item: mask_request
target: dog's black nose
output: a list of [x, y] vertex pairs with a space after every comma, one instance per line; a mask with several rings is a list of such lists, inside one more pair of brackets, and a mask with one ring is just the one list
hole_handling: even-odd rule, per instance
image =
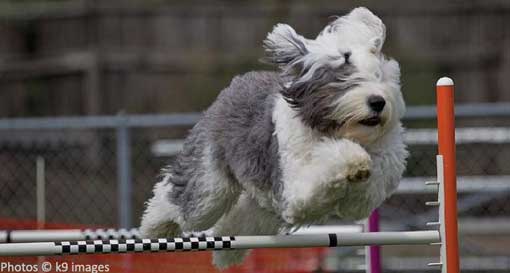
[[352, 54], [349, 50], [348, 52], [345, 52], [343, 53], [344, 61], [346, 64], [350, 63], [350, 60], [349, 60]]
[[386, 102], [382, 96], [375, 95], [368, 97], [368, 104], [371, 109], [376, 112], [380, 112], [382, 111], [384, 107]]

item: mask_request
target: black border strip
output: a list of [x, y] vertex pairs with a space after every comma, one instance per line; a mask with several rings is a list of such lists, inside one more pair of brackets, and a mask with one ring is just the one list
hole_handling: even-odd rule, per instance
[[338, 246], [338, 241], [337, 236], [338, 235], [330, 233], [332, 234], [328, 234], [329, 238], [329, 245], [330, 247], [334, 247]]

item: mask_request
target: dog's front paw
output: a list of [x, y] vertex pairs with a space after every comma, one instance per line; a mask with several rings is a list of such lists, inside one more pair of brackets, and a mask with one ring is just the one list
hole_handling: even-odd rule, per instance
[[359, 144], [348, 141], [343, 141], [341, 148], [337, 148], [337, 157], [335, 161], [335, 165], [329, 167], [329, 171], [336, 172], [332, 181], [333, 184], [353, 183], [361, 183], [367, 181], [371, 174], [371, 167], [372, 163], [370, 155]]
[[282, 214], [283, 219], [290, 224], [307, 224], [321, 221], [327, 216], [331, 214], [331, 208], [346, 196], [352, 186], [356, 185], [365, 186], [362, 183], [367, 181], [370, 176], [372, 163], [370, 155], [363, 147], [356, 143], [346, 139], [338, 140], [326, 139], [313, 148], [312, 160], [302, 168], [302, 172], [292, 178], [285, 186], [283, 194], [287, 203], [283, 205], [285, 209]]
[[345, 177], [347, 181], [347, 182], [354, 183], [359, 183], [367, 181], [371, 174], [370, 166], [371, 162], [369, 158], [368, 159], [354, 162], [350, 163], [348, 167], [347, 168]]

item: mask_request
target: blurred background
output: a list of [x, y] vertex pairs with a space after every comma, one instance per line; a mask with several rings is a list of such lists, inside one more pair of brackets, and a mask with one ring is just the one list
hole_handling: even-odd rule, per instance
[[[403, 91], [409, 110], [403, 123], [409, 128], [406, 137], [411, 153], [402, 188], [380, 208], [382, 230], [409, 230], [425, 228], [425, 223], [437, 217], [437, 210], [424, 205], [436, 196], [423, 184], [435, 176], [436, 133], [434, 85], [439, 76], [449, 75], [456, 81], [460, 229], [463, 272], [508, 272], [510, 267], [510, 94], [506, 82], [510, 74], [510, 0], [434, 1], [380, 1], [227, 1], [140, 0], [136, 1], [62, 0], [58, 1], [2, 0], [0, 4], [0, 229], [22, 229], [40, 227], [135, 227], [161, 168], [173, 159], [188, 131], [207, 107], [235, 75], [252, 70], [274, 69], [257, 61], [264, 54], [260, 43], [276, 22], [288, 23], [306, 37], [312, 38], [336, 15], [341, 15], [358, 6], [366, 6], [382, 18], [387, 27], [385, 53], [401, 63]], [[364, 260], [357, 248], [342, 249], [257, 252], [239, 272], [363, 272]], [[158, 255], [133, 257], [129, 259], [113, 257], [85, 261], [117, 263], [119, 272], [141, 272], [156, 263], [169, 272], [202, 272], [214, 270], [184, 255], [173, 258]], [[383, 247], [384, 272], [419, 272], [431, 270], [426, 264], [437, 260], [438, 247]], [[46, 186], [44, 202], [37, 202], [37, 180]], [[209, 254], [200, 254], [201, 260], [205, 265]]]

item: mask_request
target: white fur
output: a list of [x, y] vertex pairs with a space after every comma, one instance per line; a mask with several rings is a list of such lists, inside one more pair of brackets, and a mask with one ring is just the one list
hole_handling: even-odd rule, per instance
[[[389, 129], [394, 127], [399, 121], [405, 110], [398, 83], [388, 82], [369, 82], [364, 83], [347, 93], [332, 104], [336, 109], [332, 118], [340, 120], [346, 120], [346, 123], [341, 130], [337, 133], [339, 136], [354, 140], [364, 145], [369, 145], [379, 138]], [[380, 96], [385, 99], [386, 104], [380, 115], [382, 119], [382, 124], [374, 127], [369, 127], [358, 124], [359, 122], [369, 116], [371, 112], [367, 103], [367, 98], [374, 95]]]
[[182, 217], [181, 208], [171, 203], [168, 198], [167, 193], [172, 191], [172, 184], [168, 182], [169, 177], [168, 175], [163, 178], [164, 179], [155, 185], [153, 192], [154, 196], [146, 204], [146, 209], [141, 222], [140, 230], [141, 234], [157, 234], [163, 237], [170, 237], [177, 236], [180, 232], [180, 227], [174, 224], [182, 225], [184, 221]]
[[[315, 221], [321, 221], [316, 215], [327, 215], [331, 208], [327, 205], [333, 203], [337, 204], [336, 214], [347, 219], [359, 219], [367, 216], [369, 212], [377, 206], [394, 191], [405, 167], [403, 159], [407, 157], [407, 152], [402, 140], [402, 127], [398, 124], [390, 127], [390, 131], [383, 135], [384, 129], [366, 129], [368, 130], [381, 130], [374, 133], [376, 139], [364, 148], [355, 142], [345, 138], [335, 139], [320, 138], [313, 130], [303, 124], [292, 108], [279, 96], [276, 102], [273, 118], [280, 151], [280, 161], [282, 168], [282, 178], [284, 186], [283, 194], [284, 200], [282, 206], [283, 211], [282, 216], [288, 223], [299, 224], [303, 220], [311, 219]], [[367, 181], [349, 182], [345, 177], [362, 169], [370, 169], [371, 175]], [[311, 209], [308, 204], [316, 207]]]
[[369, 47], [374, 52], [380, 51], [383, 45], [385, 37], [385, 26], [381, 20], [366, 8], [360, 7], [352, 10], [348, 15], [338, 18], [327, 26], [319, 35], [316, 40], [327, 45], [337, 45], [338, 47], [347, 46], [348, 44], [355, 45], [359, 48]]
[[[297, 64], [301, 64], [307, 71], [297, 81], [308, 81], [319, 67], [323, 67], [327, 65], [334, 68], [339, 66], [345, 63], [344, 53], [348, 52], [352, 54], [349, 60], [355, 66], [363, 73], [363, 78], [368, 78], [381, 79], [383, 71], [382, 64], [385, 60], [381, 53], [381, 49], [385, 38], [385, 27], [381, 20], [367, 9], [362, 7], [355, 9], [345, 16], [340, 17], [326, 27], [316, 39], [308, 39], [296, 33], [294, 29], [290, 26], [285, 24], [277, 24], [271, 33], [269, 33], [265, 41], [266, 50], [271, 54], [279, 56], [297, 56], [294, 61], [289, 64], [281, 65], [287, 75]], [[297, 49], [302, 49], [302, 44], [307, 52], [304, 54]]]
[[[279, 146], [280, 162], [282, 167], [283, 193], [282, 216], [288, 223], [298, 224], [309, 219], [313, 221], [321, 221], [320, 216], [328, 215], [327, 210], [331, 209], [330, 205], [336, 200], [341, 199], [348, 185], [346, 177], [359, 169], [369, 169], [371, 162], [370, 156], [360, 145], [347, 139], [328, 139], [319, 137], [313, 130], [303, 124], [295, 112], [285, 101], [282, 97], [278, 95], [273, 115], [273, 119]], [[314, 206], [321, 209], [310, 209], [309, 206]]]
[[367, 151], [370, 155], [372, 161], [371, 170], [371, 174], [366, 183], [351, 184], [344, 198], [338, 201], [335, 213], [341, 218], [347, 220], [358, 220], [367, 217], [372, 210], [381, 205], [383, 201], [394, 193], [399, 183], [402, 173], [405, 169], [405, 159], [408, 155], [402, 136], [403, 130], [399, 123], [379, 139], [366, 148]]

